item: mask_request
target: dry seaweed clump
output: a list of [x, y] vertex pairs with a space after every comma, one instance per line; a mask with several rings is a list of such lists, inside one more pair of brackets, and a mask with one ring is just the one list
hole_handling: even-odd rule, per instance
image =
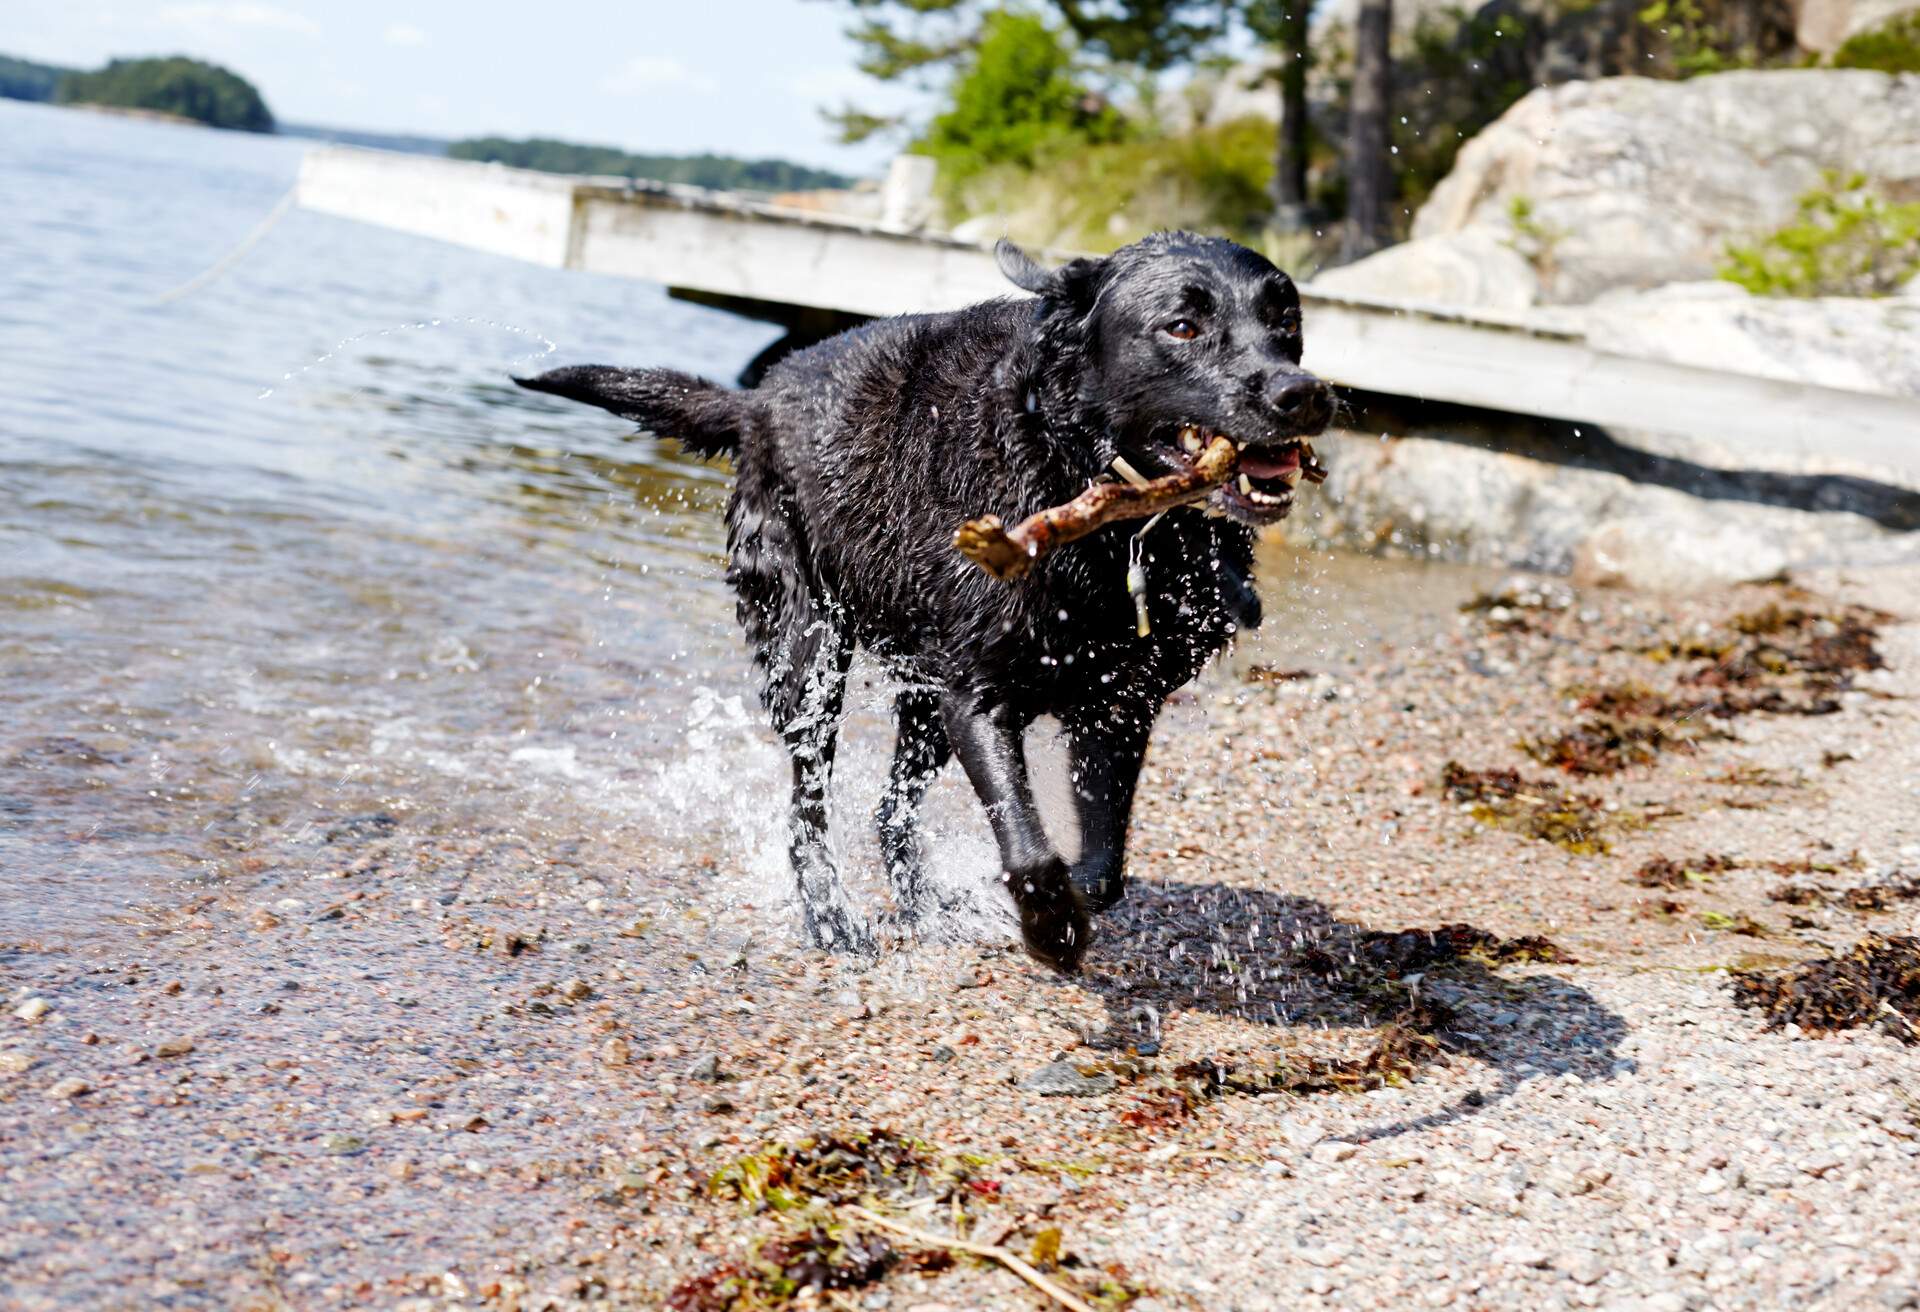
[[878, 1129], [843, 1135], [821, 1134], [743, 1157], [716, 1172], [709, 1184], [710, 1193], [737, 1198], [753, 1210], [789, 1211], [820, 1203], [837, 1204], [873, 1200], [904, 1203], [928, 1197], [941, 1202], [958, 1195], [972, 1175], [971, 1165], [961, 1158], [939, 1154], [929, 1145]]
[[1847, 952], [1778, 971], [1737, 971], [1731, 979], [1736, 1004], [1763, 1013], [1768, 1028], [1779, 1029], [1791, 1024], [1808, 1034], [1827, 1035], [1841, 1030], [1873, 1025], [1909, 1044], [1920, 1044], [1920, 937], [1868, 935]]
[[1443, 965], [1472, 959], [1489, 964], [1528, 962], [1571, 963], [1574, 959], [1547, 938], [1534, 936], [1507, 939], [1467, 923], [1450, 923], [1431, 929], [1408, 929], [1396, 932], [1369, 931], [1360, 935], [1345, 949], [1346, 963], [1325, 946], [1309, 949], [1298, 958], [1303, 968], [1325, 977], [1340, 977], [1360, 969], [1394, 981]]
[[1598, 855], [1611, 851], [1611, 845], [1601, 832], [1607, 818], [1601, 801], [1592, 795], [1566, 792], [1552, 782], [1528, 780], [1511, 769], [1473, 770], [1451, 761], [1443, 768], [1442, 785], [1448, 797], [1469, 807], [1475, 819], [1486, 825], [1517, 831], [1581, 855]]
[[723, 1263], [678, 1284], [664, 1303], [668, 1312], [748, 1312], [785, 1307], [794, 1300], [828, 1291], [862, 1288], [882, 1280], [900, 1256], [886, 1237], [836, 1225], [813, 1228], [783, 1239], [762, 1241], [748, 1261]]
[[1633, 883], [1649, 889], [1673, 890], [1708, 883], [1714, 875], [1738, 869], [1740, 864], [1735, 858], [1722, 854], [1706, 854], [1679, 860], [1667, 857], [1656, 857], [1644, 863], [1631, 878]]
[[1632, 766], [1652, 764], [1664, 750], [1694, 751], [1701, 738], [1726, 735], [1704, 730], [1684, 719], [1664, 720], [1651, 717], [1627, 717], [1593, 716], [1552, 738], [1521, 740], [1517, 745], [1535, 760], [1573, 774], [1592, 775], [1612, 774]]
[[1839, 711], [1841, 704], [1835, 694], [1850, 688], [1857, 673], [1885, 668], [1877, 643], [1880, 626], [1895, 618], [1884, 612], [1862, 607], [1842, 607], [1829, 611], [1772, 603], [1759, 610], [1735, 615], [1726, 624], [1731, 633], [1707, 639], [1688, 639], [1643, 649], [1646, 655], [1662, 661], [1696, 660], [1704, 662], [1680, 678], [1688, 686], [1721, 690], [1706, 707], [1710, 713], [1723, 718], [1750, 713], [1821, 715]]
[[1858, 913], [1877, 913], [1892, 910], [1898, 903], [1920, 900], [1920, 880], [1909, 880], [1902, 882], [1890, 882], [1837, 889], [1822, 885], [1785, 883], [1771, 890], [1768, 895], [1771, 900], [1793, 906], [1835, 906]]

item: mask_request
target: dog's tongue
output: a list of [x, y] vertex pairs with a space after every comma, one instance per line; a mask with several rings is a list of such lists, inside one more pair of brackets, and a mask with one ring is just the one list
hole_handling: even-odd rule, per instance
[[1243, 451], [1239, 457], [1236, 467], [1238, 471], [1254, 478], [1274, 478], [1298, 472], [1300, 468], [1300, 447], [1290, 446], [1279, 452], [1252, 450]]

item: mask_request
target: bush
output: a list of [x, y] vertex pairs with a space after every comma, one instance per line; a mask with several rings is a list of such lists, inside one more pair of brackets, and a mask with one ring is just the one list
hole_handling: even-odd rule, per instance
[[258, 132], [273, 132], [274, 120], [259, 92], [246, 80], [224, 68], [184, 57], [112, 60], [103, 70], [67, 73], [55, 89], [55, 101], [64, 104], [89, 104], [149, 110], [177, 115], [212, 126]]
[[1270, 122], [1251, 118], [1176, 136], [1155, 136], [1081, 147], [1042, 158], [1037, 169], [1006, 165], [975, 172], [954, 194], [956, 215], [996, 215], [1013, 238], [1039, 245], [1098, 251], [1109, 250], [1161, 228], [1194, 228], [1251, 241], [1259, 237], [1273, 209], [1268, 189], [1274, 166], [1274, 129]]
[[1891, 73], [1920, 72], [1920, 10], [1897, 16], [1878, 28], [1852, 36], [1834, 54], [1832, 62], [1835, 67], [1868, 69]]
[[1728, 247], [1719, 275], [1760, 296], [1881, 296], [1890, 294], [1920, 271], [1920, 203], [1891, 203], [1874, 192], [1864, 175], [1828, 175], [1825, 185], [1800, 196], [1796, 221], [1751, 245]]
[[1062, 37], [1033, 15], [1003, 10], [987, 15], [978, 47], [949, 89], [949, 107], [933, 119], [913, 150], [938, 160], [942, 188], [951, 201], [980, 173], [999, 167], [1030, 169], [1085, 143], [1115, 142], [1126, 135], [1126, 121], [1076, 79], [1073, 54]]

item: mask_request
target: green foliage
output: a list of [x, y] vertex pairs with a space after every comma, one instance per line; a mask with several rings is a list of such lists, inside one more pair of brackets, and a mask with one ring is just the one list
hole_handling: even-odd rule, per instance
[[1034, 245], [1106, 251], [1162, 228], [1193, 228], [1230, 235], [1259, 246], [1272, 207], [1268, 191], [1274, 165], [1272, 123], [1250, 118], [1177, 136], [1146, 136], [1084, 147], [1056, 155], [1037, 170], [1008, 165], [982, 171], [959, 190], [954, 207], [958, 214], [996, 216], [1009, 236]]
[[148, 110], [177, 115], [212, 126], [257, 132], [273, 132], [275, 121], [257, 90], [248, 81], [219, 66], [183, 57], [112, 60], [105, 68], [94, 72], [72, 72], [62, 77], [55, 90], [55, 101], [64, 104], [91, 104]]
[[75, 70], [37, 63], [0, 54], [0, 98], [39, 102], [52, 101], [60, 79]]
[[450, 158], [493, 162], [549, 172], [639, 178], [728, 190], [782, 191], [845, 187], [851, 180], [838, 173], [774, 159], [749, 160], [706, 154], [691, 156], [662, 156], [633, 154], [611, 147], [583, 145], [548, 139], [513, 140], [491, 137], [455, 141], [446, 150]]
[[1449, 17], [1422, 16], [1413, 33], [1411, 53], [1395, 63], [1397, 98], [1393, 143], [1398, 149], [1399, 194], [1406, 209], [1416, 209], [1452, 168], [1461, 146], [1496, 119], [1533, 88], [1536, 74], [1523, 55], [1531, 32], [1528, 15], [1511, 12], [1480, 12], [1468, 16], [1454, 10]]
[[1832, 62], [1835, 67], [1870, 69], [1889, 73], [1920, 72], [1920, 10], [1894, 17], [1878, 28], [1852, 36], [1835, 52]]
[[951, 196], [983, 170], [1004, 164], [1030, 169], [1084, 144], [1115, 141], [1124, 135], [1125, 122], [1103, 99], [1093, 95], [1076, 79], [1073, 54], [1061, 36], [1032, 14], [1001, 12], [987, 16], [978, 48], [948, 91], [948, 108], [936, 115], [915, 147], [939, 161], [941, 182]]
[[1920, 202], [1892, 203], [1875, 193], [1864, 174], [1829, 174], [1824, 185], [1800, 196], [1795, 221], [1751, 245], [1727, 247], [1719, 275], [1760, 296], [1883, 296], [1893, 292], [1920, 271]]

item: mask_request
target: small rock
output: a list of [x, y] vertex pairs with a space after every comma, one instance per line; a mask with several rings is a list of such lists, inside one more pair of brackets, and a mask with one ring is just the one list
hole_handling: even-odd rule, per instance
[[1501, 1250], [1499, 1256], [1511, 1265], [1532, 1268], [1547, 1268], [1551, 1263], [1551, 1255], [1542, 1249], [1523, 1246], [1516, 1246]]
[[26, 1052], [14, 1051], [0, 1052], [0, 1074], [23, 1074], [33, 1066], [34, 1058]]
[[1606, 1274], [1607, 1268], [1594, 1254], [1587, 1252], [1573, 1252], [1562, 1255], [1555, 1264], [1571, 1281], [1584, 1286], [1596, 1283]]
[[92, 1086], [86, 1080], [76, 1077], [67, 1077], [55, 1083], [46, 1090], [46, 1097], [56, 1100], [67, 1100], [92, 1092]]
[[356, 1135], [336, 1132], [325, 1135], [321, 1142], [321, 1150], [328, 1155], [355, 1155], [365, 1150], [366, 1140]]
[[14, 1016], [22, 1021], [30, 1023], [37, 1022], [50, 1012], [52, 1006], [45, 998], [36, 996], [28, 999], [14, 1010]]
[[1326, 1140], [1314, 1145], [1309, 1154], [1314, 1162], [1325, 1164], [1343, 1162], [1352, 1159], [1358, 1152], [1357, 1146], [1350, 1142], [1335, 1140]]
[[711, 1083], [718, 1082], [722, 1077], [717, 1056], [710, 1054], [698, 1058], [687, 1070], [686, 1076], [690, 1079]]
[[592, 988], [585, 981], [578, 978], [570, 978], [561, 985], [561, 994], [566, 1000], [576, 1002], [590, 998], [593, 994]]
[[190, 1054], [195, 1050], [193, 1042], [187, 1038], [182, 1037], [163, 1041], [154, 1048], [154, 1055], [161, 1058], [175, 1058]]
[[264, 907], [255, 910], [251, 917], [252, 927], [258, 931], [266, 931], [278, 927], [282, 922], [280, 918]]
[[957, 1056], [955, 1049], [945, 1044], [938, 1044], [931, 1053], [932, 1060], [941, 1063], [949, 1062]]
[[619, 1067], [629, 1064], [632, 1054], [631, 1046], [628, 1040], [617, 1035], [608, 1039], [600, 1049], [600, 1059], [604, 1065]]
[[1040, 1067], [1021, 1081], [1019, 1087], [1026, 1091], [1043, 1097], [1064, 1096], [1084, 1097], [1105, 1094], [1116, 1087], [1116, 1082], [1112, 1076], [1102, 1072], [1084, 1074], [1072, 1062], [1057, 1061]]

